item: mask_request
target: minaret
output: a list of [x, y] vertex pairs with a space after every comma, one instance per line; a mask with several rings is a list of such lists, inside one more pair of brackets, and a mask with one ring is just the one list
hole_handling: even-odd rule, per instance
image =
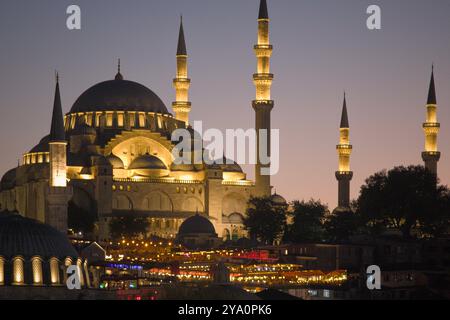
[[67, 143], [65, 139], [64, 125], [59, 86], [59, 78], [56, 74], [56, 85], [49, 142], [49, 154], [50, 158], [49, 165], [50, 167], [49, 186], [47, 190], [47, 205], [45, 222], [51, 225], [60, 231], [66, 233], [67, 231], [67, 204], [72, 194], [71, 188], [67, 187], [66, 170], [66, 153]]
[[346, 98], [345, 93], [344, 98], [343, 107], [340, 126], [340, 138], [339, 143], [336, 148], [338, 153], [339, 159], [338, 171], [336, 173], [336, 178], [338, 181], [338, 208], [350, 208], [350, 182], [353, 176], [353, 172], [350, 169], [350, 156], [352, 152], [352, 145], [350, 145], [349, 134], [349, 123], [348, 118]]
[[432, 70], [430, 83], [428, 97], [426, 106], [427, 110], [427, 114], [426, 121], [423, 125], [423, 129], [425, 134], [425, 150], [422, 154], [422, 158], [425, 163], [425, 167], [437, 177], [437, 164], [440, 158], [440, 152], [438, 151], [437, 140], [438, 134], [440, 130], [440, 123], [437, 122], [437, 104], [435, 88], [434, 73], [434, 67], [433, 65]]
[[[261, 0], [258, 19], [258, 41], [254, 48], [255, 54], [257, 58], [257, 73], [253, 76], [256, 89], [256, 98], [253, 102], [253, 107], [255, 111], [255, 126], [257, 137], [257, 162], [255, 168], [255, 178], [257, 192], [259, 196], [270, 196], [271, 192], [270, 177], [269, 172], [263, 173], [262, 169], [267, 172], [270, 168], [270, 164], [262, 164], [260, 153], [271, 156], [270, 140], [271, 118], [271, 111], [274, 106], [274, 102], [271, 98], [271, 87], [274, 76], [270, 72], [270, 59], [273, 49], [269, 39], [269, 25], [270, 21], [267, 6], [266, 0]], [[261, 151], [260, 137], [263, 132], [260, 133], [260, 130], [266, 130], [267, 152]]]
[[177, 72], [176, 77], [173, 81], [173, 85], [176, 91], [176, 100], [173, 104], [173, 109], [175, 113], [175, 118], [182, 121], [186, 123], [186, 127], [189, 123], [189, 115], [191, 108], [191, 102], [189, 102], [189, 90], [191, 81], [188, 77], [188, 58], [184, 34], [183, 21], [182, 16], [181, 18], [177, 52], [176, 56], [177, 64]]

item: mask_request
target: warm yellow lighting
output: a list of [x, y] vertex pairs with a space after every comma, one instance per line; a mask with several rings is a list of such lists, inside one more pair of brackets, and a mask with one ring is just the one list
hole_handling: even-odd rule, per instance
[[23, 285], [24, 283], [24, 272], [23, 259], [20, 257], [16, 257], [13, 261], [13, 273], [14, 285]]
[[60, 283], [59, 263], [58, 259], [54, 258], [51, 258], [50, 261], [50, 275], [51, 283], [52, 285], [56, 285]]
[[31, 263], [32, 261], [32, 266], [33, 284], [36, 285], [42, 285], [43, 280], [42, 277], [42, 262], [40, 258], [38, 257], [33, 257]]

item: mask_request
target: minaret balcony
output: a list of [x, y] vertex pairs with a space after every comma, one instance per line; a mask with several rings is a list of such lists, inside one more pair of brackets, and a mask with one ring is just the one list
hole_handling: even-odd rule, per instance
[[353, 176], [353, 172], [351, 171], [336, 171], [335, 174], [337, 180], [351, 180]]
[[273, 46], [271, 45], [255, 45], [254, 48], [255, 54], [257, 58], [271, 57], [273, 50]]
[[425, 134], [434, 135], [438, 134], [440, 130], [440, 123], [425, 123], [424, 122], [423, 127]]
[[339, 151], [346, 151], [351, 152], [353, 148], [353, 146], [348, 144], [340, 144], [336, 146], [336, 149]]
[[441, 156], [441, 152], [437, 151], [424, 151], [426, 152], [422, 152], [422, 159], [425, 161], [439, 161]]
[[274, 74], [270, 73], [256, 73], [253, 75], [253, 79], [256, 81], [269, 81], [271, 82], [274, 78]]

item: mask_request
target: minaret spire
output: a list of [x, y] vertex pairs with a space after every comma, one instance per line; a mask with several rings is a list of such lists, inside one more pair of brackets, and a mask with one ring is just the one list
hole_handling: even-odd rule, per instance
[[435, 88], [434, 73], [434, 63], [432, 66], [432, 70], [428, 94], [427, 105], [436, 105], [437, 103]]
[[344, 91], [344, 97], [343, 108], [341, 118], [340, 128], [349, 128], [348, 114], [347, 109], [346, 97], [346, 93]]
[[[270, 59], [272, 54], [273, 48], [270, 43], [269, 30], [270, 19], [268, 13], [266, 0], [261, 0], [260, 5], [258, 19], [258, 41], [254, 48], [255, 54], [257, 58], [257, 72], [253, 76], [254, 84], [256, 88], [256, 97], [252, 104], [255, 111], [255, 127], [257, 135], [257, 162], [255, 168], [255, 183], [258, 196], [270, 196], [271, 192], [270, 177], [270, 163], [263, 163], [262, 156], [271, 157], [270, 139], [271, 119], [271, 112], [274, 106], [274, 102], [271, 98], [271, 87], [274, 76], [270, 72]], [[261, 142], [267, 141], [267, 146], [261, 146], [260, 139], [263, 138]]]
[[260, 6], [258, 19], [269, 19], [268, 11], [267, 6], [267, 1], [265, 0], [261, 0], [260, 2]]
[[59, 85], [59, 75], [60, 74], [56, 73], [56, 84], [54, 100], [52, 116], [50, 135], [50, 142], [66, 142], [65, 137], [63, 117], [61, 102], [60, 92]]
[[423, 128], [425, 136], [425, 150], [422, 154], [422, 158], [424, 162], [427, 169], [437, 176], [437, 165], [440, 158], [441, 154], [438, 150], [437, 140], [440, 129], [440, 124], [437, 120], [437, 103], [435, 86], [434, 73], [434, 65], [432, 65], [432, 69], [427, 101], [426, 107], [427, 111], [426, 117], [426, 121], [423, 125]]
[[180, 19], [180, 24], [179, 35], [177, 51], [177, 56], [183, 55], [187, 55], [186, 43], [185, 40], [183, 22], [183, 17], [181, 14]]
[[338, 181], [338, 207], [348, 209], [350, 206], [350, 182], [353, 176], [353, 173], [350, 169], [350, 156], [352, 152], [352, 145], [350, 144], [349, 133], [350, 130], [348, 118], [347, 103], [346, 95], [344, 91], [344, 98], [341, 118], [340, 129], [340, 138], [339, 143], [336, 148], [338, 153], [339, 161], [338, 171], [335, 174]]
[[185, 122], [186, 126], [189, 124], [189, 115], [191, 108], [191, 103], [189, 100], [189, 90], [191, 81], [188, 77], [188, 56], [186, 46], [183, 23], [183, 18], [181, 15], [177, 51], [176, 57], [177, 63], [177, 72], [176, 77], [173, 81], [173, 85], [175, 89], [176, 93], [176, 101], [172, 104], [176, 119]]

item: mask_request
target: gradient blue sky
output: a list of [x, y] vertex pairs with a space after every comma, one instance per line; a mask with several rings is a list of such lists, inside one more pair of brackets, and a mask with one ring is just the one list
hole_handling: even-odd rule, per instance
[[[336, 147], [343, 91], [347, 90], [352, 142], [354, 146], [352, 158], [352, 197], [356, 197], [364, 178], [378, 170], [401, 164], [420, 164], [424, 140], [421, 125], [425, 118], [425, 104], [432, 61], [436, 66], [436, 81], [440, 121], [442, 125], [439, 143], [442, 156], [439, 166], [439, 176], [446, 185], [450, 178], [450, 0], [404, 0], [386, 1], [344, 0], [268, 0], [271, 22], [271, 38], [274, 45], [272, 68], [275, 75], [273, 95], [276, 104], [273, 114], [273, 127], [281, 130], [281, 171], [272, 180], [276, 190], [290, 199], [320, 198], [334, 207], [337, 201], [337, 183], [333, 175], [337, 165]], [[18, 164], [17, 160], [49, 131], [54, 85], [54, 69], [60, 70], [64, 112], [68, 112], [75, 99], [86, 89], [95, 83], [115, 77], [117, 58], [121, 58], [125, 78], [143, 83], [157, 93], [169, 108], [174, 98], [171, 82], [175, 72], [175, 54], [180, 13], [184, 15], [186, 38], [190, 56], [191, 98], [193, 104], [192, 119], [203, 120], [205, 128], [248, 128], [254, 125], [254, 115], [251, 105], [254, 94], [252, 79], [256, 64], [252, 48], [256, 41], [258, 0], [115, 0], [49, 1], [2, 0], [0, 15], [0, 143], [3, 152], [0, 162], [0, 173]], [[82, 10], [82, 31], [70, 31], [65, 28], [66, 9], [69, 4], [78, 4]], [[366, 27], [366, 8], [372, 3], [382, 8], [382, 31], [369, 31]], [[253, 171], [248, 168], [249, 177], [253, 177]]]

